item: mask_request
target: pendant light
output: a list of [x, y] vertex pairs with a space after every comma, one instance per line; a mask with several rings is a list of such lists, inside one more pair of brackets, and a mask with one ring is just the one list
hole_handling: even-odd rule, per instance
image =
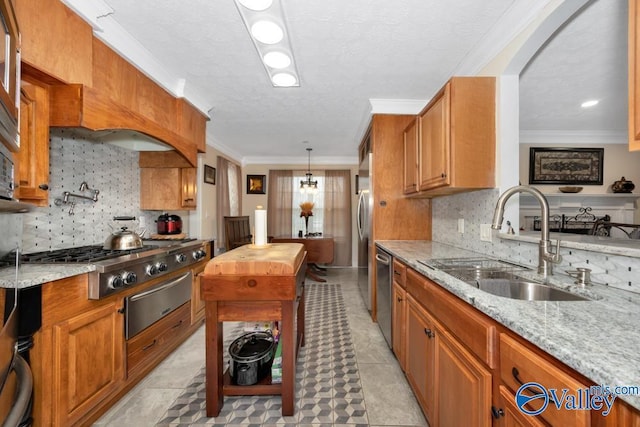
[[309, 193], [313, 194], [317, 193], [318, 189], [318, 184], [317, 180], [312, 180], [313, 176], [310, 170], [310, 154], [313, 148], [306, 148], [308, 155], [308, 170], [306, 174], [306, 179], [300, 181], [300, 193]]

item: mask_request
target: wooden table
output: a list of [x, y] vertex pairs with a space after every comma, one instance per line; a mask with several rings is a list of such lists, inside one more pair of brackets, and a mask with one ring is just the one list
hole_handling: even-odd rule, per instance
[[[201, 276], [201, 292], [205, 305], [206, 327], [206, 412], [208, 417], [218, 416], [222, 408], [224, 395], [282, 395], [282, 416], [292, 416], [294, 411], [295, 363], [298, 347], [304, 345], [304, 283], [307, 255], [301, 243], [273, 243], [262, 248], [246, 245], [224, 253], [210, 260]], [[229, 373], [223, 370], [223, 321], [262, 321], [280, 320], [282, 347], [282, 384], [271, 384], [270, 375], [255, 385], [241, 386], [232, 384]]]
[[308, 266], [306, 274], [314, 280], [321, 282], [327, 281], [316, 274], [320, 273], [324, 270], [316, 265], [319, 264], [329, 264], [333, 262], [334, 256], [334, 241], [333, 237], [324, 236], [312, 237], [300, 237], [281, 236], [272, 238], [272, 242], [287, 243], [303, 243], [307, 252], [307, 258]]

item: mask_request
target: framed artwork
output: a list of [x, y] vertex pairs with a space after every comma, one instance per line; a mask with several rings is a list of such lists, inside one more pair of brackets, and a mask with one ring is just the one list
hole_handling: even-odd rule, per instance
[[266, 175], [247, 175], [247, 194], [266, 194]]
[[204, 182], [210, 184], [215, 185], [216, 183], [216, 168], [214, 168], [208, 165], [204, 165]]
[[567, 184], [590, 185], [603, 185], [603, 162], [604, 148], [546, 148], [530, 147], [529, 184]]

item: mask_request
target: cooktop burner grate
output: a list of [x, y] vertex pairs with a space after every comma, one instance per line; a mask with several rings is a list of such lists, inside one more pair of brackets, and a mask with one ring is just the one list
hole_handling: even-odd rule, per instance
[[134, 253], [146, 251], [157, 248], [159, 246], [151, 245], [146, 245], [139, 248], [124, 250], [115, 250], [105, 249], [100, 245], [87, 246], [25, 254], [21, 255], [20, 262], [23, 263], [74, 263], [95, 262], [113, 258]]

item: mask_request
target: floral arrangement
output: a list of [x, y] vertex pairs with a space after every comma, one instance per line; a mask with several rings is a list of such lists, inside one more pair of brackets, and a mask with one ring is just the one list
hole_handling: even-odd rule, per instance
[[314, 202], [304, 202], [299, 205], [301, 209], [300, 217], [304, 217], [307, 218], [311, 216], [313, 216], [313, 214], [312, 210], [314, 206]]

